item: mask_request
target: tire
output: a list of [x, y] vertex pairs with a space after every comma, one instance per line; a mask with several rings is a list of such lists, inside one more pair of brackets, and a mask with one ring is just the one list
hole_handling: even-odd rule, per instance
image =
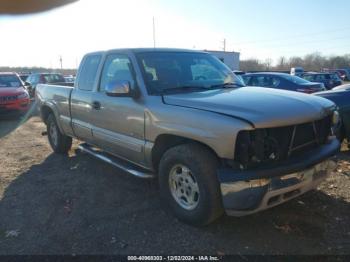
[[[207, 225], [212, 222], [223, 214], [221, 194], [219, 183], [216, 173], [218, 165], [218, 161], [215, 155], [202, 145], [194, 144], [182, 144], [169, 149], [165, 152], [161, 159], [159, 167], [159, 177], [160, 191], [162, 199], [176, 216], [180, 220], [192, 225], [199, 226]], [[184, 174], [187, 174], [189, 185], [185, 180], [180, 185], [180, 180], [174, 181], [172, 178], [180, 176], [179, 180]], [[183, 189], [187, 190], [190, 184], [191, 190], [184, 192], [179, 191]], [[182, 197], [176, 197], [177, 193], [182, 194]], [[184, 201], [184, 199], [190, 199], [190, 201]], [[191, 197], [186, 196], [189, 192]]]
[[65, 154], [71, 149], [72, 143], [72, 138], [64, 135], [60, 131], [58, 127], [57, 123], [53, 114], [50, 114], [47, 119], [47, 129], [48, 139], [51, 147], [55, 153]]

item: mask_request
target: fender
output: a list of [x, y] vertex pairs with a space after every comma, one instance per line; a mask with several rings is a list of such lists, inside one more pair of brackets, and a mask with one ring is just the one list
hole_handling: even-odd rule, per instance
[[45, 122], [44, 119], [43, 112], [42, 108], [47, 107], [52, 111], [55, 117], [57, 125], [61, 133], [63, 134], [65, 133], [60, 120], [60, 117], [56, 104], [51, 101], [46, 101], [40, 105], [40, 111], [42, 120]]

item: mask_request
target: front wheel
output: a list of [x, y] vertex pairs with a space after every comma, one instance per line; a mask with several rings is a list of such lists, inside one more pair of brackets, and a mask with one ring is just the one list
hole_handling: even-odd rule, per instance
[[160, 190], [162, 198], [170, 208], [175, 215], [181, 220], [187, 223], [195, 225], [206, 225], [213, 221], [222, 215], [223, 211], [220, 188], [216, 173], [218, 162], [216, 156], [204, 146], [197, 144], [184, 144], [173, 147], [167, 150], [161, 159], [159, 169], [159, 176]]
[[48, 139], [51, 146], [51, 147], [55, 153], [59, 153], [63, 154], [68, 152], [70, 149], [72, 145], [72, 138], [65, 135], [61, 133], [59, 129], [55, 118], [53, 114], [48, 115], [47, 123], [47, 129]]

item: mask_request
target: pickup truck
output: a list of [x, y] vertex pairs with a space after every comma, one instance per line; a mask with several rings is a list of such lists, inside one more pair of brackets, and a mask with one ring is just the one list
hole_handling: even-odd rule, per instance
[[136, 49], [121, 49], [90, 53], [85, 55], [78, 70], [74, 88], [56, 85], [38, 85], [36, 96], [42, 119], [47, 126], [48, 141], [55, 153], [66, 153], [70, 150], [73, 138], [81, 140], [80, 149], [133, 175], [144, 178], [157, 178], [160, 186], [160, 195], [166, 206], [182, 221], [196, 225], [205, 225], [215, 220], [225, 212], [229, 215], [242, 216], [275, 206], [315, 188], [329, 173], [335, 164], [329, 159], [339, 151], [340, 143], [333, 135], [332, 128], [339, 120], [334, 103], [323, 98], [289, 91], [255, 87], [246, 87], [220, 60], [205, 52], [177, 49], [140, 48]]

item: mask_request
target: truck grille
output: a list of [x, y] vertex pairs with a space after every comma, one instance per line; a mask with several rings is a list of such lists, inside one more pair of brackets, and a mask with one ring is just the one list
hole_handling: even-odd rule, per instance
[[17, 100], [17, 95], [12, 95], [14, 96], [1, 96], [0, 99], [0, 103], [4, 103], [13, 101]]
[[318, 121], [289, 126], [273, 128], [257, 129], [250, 131], [240, 131], [237, 137], [237, 140], [235, 154], [235, 161], [239, 163], [241, 168], [250, 168], [260, 166], [269, 163], [286, 160], [290, 157], [297, 156], [309, 151], [326, 143], [331, 131], [332, 116], [330, 115]]

